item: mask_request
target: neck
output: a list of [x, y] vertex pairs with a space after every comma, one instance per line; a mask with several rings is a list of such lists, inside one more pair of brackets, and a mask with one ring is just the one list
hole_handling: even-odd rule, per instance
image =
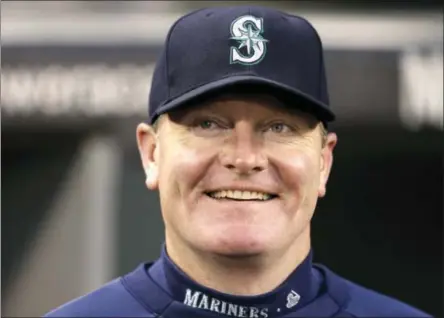
[[167, 251], [170, 258], [178, 267], [197, 283], [220, 292], [233, 295], [244, 296], [253, 296], [263, 294], [273, 290], [285, 281], [288, 276], [292, 273], [307, 256], [310, 250], [310, 230], [308, 227], [291, 245], [281, 250], [261, 255], [249, 256], [243, 257], [239, 256], [233, 257], [202, 252], [185, 244], [180, 244], [167, 235], [166, 240]]

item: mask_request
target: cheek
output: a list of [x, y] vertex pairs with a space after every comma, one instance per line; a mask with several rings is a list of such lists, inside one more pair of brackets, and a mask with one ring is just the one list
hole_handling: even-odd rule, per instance
[[179, 144], [170, 142], [167, 147], [163, 148], [160, 154], [160, 163], [159, 188], [160, 192], [168, 192], [168, 196], [189, 198], [191, 193], [199, 188], [199, 183], [205, 173], [213, 155], [208, 151], [202, 151], [202, 149], [195, 147], [183, 146]]
[[320, 174], [319, 164], [316, 156], [312, 152], [306, 151], [293, 151], [285, 153], [281, 152], [281, 156], [275, 159], [277, 170], [278, 171], [280, 180], [291, 199], [295, 199], [300, 203], [305, 203], [306, 200], [317, 194], [317, 185], [319, 182], [319, 172]]

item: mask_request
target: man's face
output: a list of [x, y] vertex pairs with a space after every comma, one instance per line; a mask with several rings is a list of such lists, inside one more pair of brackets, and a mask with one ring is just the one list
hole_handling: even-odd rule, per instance
[[204, 105], [172, 113], [162, 118], [157, 136], [143, 123], [138, 128], [138, 140], [142, 158], [147, 174], [147, 187], [159, 190], [162, 212], [166, 228], [166, 234], [169, 239], [202, 251], [226, 255], [254, 255], [288, 248], [302, 232], [308, 229], [318, 198], [324, 195], [332, 160], [332, 151], [336, 143], [336, 135], [329, 134], [324, 147], [320, 125], [308, 114], [287, 111], [273, 99], [264, 96], [255, 98], [237, 97], [220, 98]]

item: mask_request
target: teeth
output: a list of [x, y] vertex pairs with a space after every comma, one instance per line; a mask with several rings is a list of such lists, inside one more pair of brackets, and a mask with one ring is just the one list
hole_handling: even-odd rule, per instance
[[228, 190], [221, 190], [223, 191], [218, 191], [210, 193], [209, 194], [211, 197], [219, 199], [226, 198], [240, 200], [267, 200], [271, 198], [271, 195], [266, 193], [250, 191]]

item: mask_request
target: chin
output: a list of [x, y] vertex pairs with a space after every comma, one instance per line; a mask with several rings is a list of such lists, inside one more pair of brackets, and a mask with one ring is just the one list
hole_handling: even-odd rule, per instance
[[232, 228], [210, 232], [205, 235], [200, 235], [200, 244], [206, 252], [233, 257], [243, 257], [259, 255], [270, 251], [277, 242], [273, 238], [268, 236], [271, 233], [265, 233], [253, 228], [237, 227], [232, 227]]
[[280, 249], [285, 246], [294, 228], [288, 225], [292, 223], [288, 215], [280, 206], [275, 207], [279, 202], [273, 202], [274, 214], [270, 216], [270, 210], [268, 206], [257, 203], [243, 203], [242, 205], [238, 203], [225, 204], [225, 206], [208, 207], [207, 205], [200, 207], [189, 214], [187, 221], [188, 226], [184, 227], [186, 238], [194, 247], [203, 252], [231, 256], [248, 256], [269, 253]]

